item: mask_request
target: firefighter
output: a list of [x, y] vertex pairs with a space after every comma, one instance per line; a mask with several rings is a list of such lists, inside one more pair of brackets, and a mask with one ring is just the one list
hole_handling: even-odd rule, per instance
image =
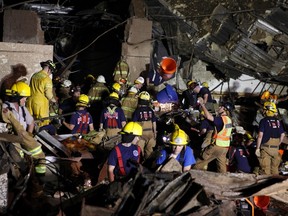
[[117, 93], [119, 97], [119, 98], [124, 95], [121, 94], [121, 85], [118, 83], [113, 83], [112, 88], [111, 86], [111, 91]]
[[182, 95], [182, 99], [181, 102], [184, 110], [185, 109], [189, 109], [190, 107], [195, 108], [196, 108], [197, 104], [197, 94], [194, 93], [192, 88], [191, 88], [193, 83], [195, 82], [194, 80], [190, 80], [186, 83], [187, 86], [187, 90], [183, 91]]
[[194, 157], [193, 150], [188, 146], [186, 145], [189, 143], [189, 139], [187, 134], [182, 130], [177, 125], [174, 131], [171, 135], [169, 144], [170, 144], [168, 148], [161, 150], [159, 159], [158, 157], [155, 164], [160, 165], [164, 164], [163, 165], [171, 159], [169, 158], [173, 158], [175, 159], [181, 164], [182, 168], [182, 172], [185, 172], [190, 170], [192, 166], [196, 163], [196, 161]]
[[93, 114], [92, 116], [93, 118], [94, 125], [97, 126], [97, 130], [100, 123], [100, 114], [104, 107], [103, 104], [103, 100], [107, 98], [109, 95], [109, 90], [107, 86], [105, 85], [106, 81], [104, 76], [103, 75], [99, 75], [96, 80], [96, 82], [97, 83], [93, 84], [88, 93], [88, 95], [90, 102], [90, 107], [88, 108], [89, 112]]
[[202, 153], [202, 158], [198, 159], [194, 169], [206, 169], [209, 163], [215, 159], [217, 164], [217, 171], [223, 173], [227, 171], [226, 162], [226, 155], [228, 151], [230, 144], [230, 138], [232, 130], [232, 122], [231, 117], [233, 109], [232, 103], [226, 102], [219, 106], [217, 113], [218, 115], [214, 117], [207, 109], [204, 102], [203, 98], [198, 98], [199, 103], [204, 112], [205, 118], [214, 123], [215, 127], [214, 141], [210, 145], [206, 147]]
[[93, 131], [94, 129], [92, 117], [88, 111], [86, 109], [89, 103], [89, 99], [87, 95], [83, 94], [81, 94], [76, 105], [76, 113], [71, 116], [70, 122], [69, 124], [65, 121], [63, 121], [63, 125], [67, 127], [71, 132], [73, 134], [79, 133], [80, 134], [86, 134], [90, 131]]
[[70, 80], [66, 79], [62, 81], [61, 81], [58, 86], [60, 87], [56, 88], [56, 94], [59, 99], [59, 103], [61, 103], [65, 100], [70, 97], [69, 92], [70, 94], [70, 89], [72, 85], [72, 82]]
[[114, 82], [118, 82], [122, 80], [126, 80], [127, 82], [129, 75], [129, 66], [125, 61], [121, 60], [119, 61], [118, 61], [113, 73], [114, 81]]
[[133, 87], [134, 86], [138, 91], [139, 94], [141, 92], [141, 88], [142, 88], [145, 82], [144, 78], [141, 76], [140, 76], [136, 79], [135, 79]]
[[[34, 162], [34, 169], [31, 174], [29, 187], [32, 186], [29, 189], [30, 195], [34, 198], [41, 196], [43, 193], [43, 185], [35, 175], [41, 176], [45, 175], [46, 171], [45, 159], [45, 155], [40, 144], [36, 141], [33, 137], [23, 126], [24, 123], [21, 124], [16, 118], [12, 111], [10, 110], [8, 106], [5, 109], [2, 105], [2, 110], [1, 114], [2, 120], [9, 125], [11, 125], [12, 132], [22, 139], [21, 145], [23, 149], [29, 152]], [[29, 97], [31, 92], [29, 86], [21, 82], [22, 83], [17, 83], [12, 86], [11, 90], [7, 92], [8, 96], [16, 98], [17, 96], [19, 100], [19, 104], [23, 106], [25, 98]]]
[[[50, 77], [54, 72], [56, 69], [56, 65], [50, 60], [43, 62], [40, 63], [42, 70], [38, 72], [33, 75], [30, 82], [31, 92], [31, 96], [28, 100], [27, 103], [27, 107], [32, 116], [36, 119], [45, 118], [45, 117], [49, 117], [49, 102], [56, 103], [56, 100], [53, 95], [53, 87], [52, 80]], [[39, 123], [39, 127], [44, 126], [49, 124], [50, 120], [46, 120]]]
[[33, 118], [25, 106], [26, 100], [28, 99], [26, 98], [30, 96], [30, 86], [23, 82], [16, 82], [12, 87], [11, 89], [6, 90], [6, 94], [8, 100], [4, 102], [2, 108], [8, 108], [23, 127], [25, 130], [32, 134], [33, 134], [34, 126], [34, 120]]
[[196, 82], [190, 84], [191, 86], [191, 88], [196, 95], [197, 93], [197, 98], [199, 97], [203, 98], [203, 103], [204, 103], [206, 108], [213, 113], [215, 112], [214, 104], [215, 102], [212, 97], [211, 93], [209, 89], [200, 85]]
[[133, 116], [132, 121], [137, 122], [141, 123], [140, 124], [143, 128], [143, 133], [142, 138], [146, 141], [142, 143], [139, 143], [139, 144], [143, 150], [145, 159], [147, 159], [153, 151], [154, 146], [155, 148], [156, 142], [157, 131], [156, 124], [156, 117], [154, 112], [150, 106], [150, 94], [146, 91], [142, 91], [139, 95], [138, 107], [136, 109], [133, 114]]
[[259, 130], [257, 140], [256, 150], [255, 153], [259, 160], [260, 166], [260, 174], [279, 174], [279, 165], [281, 161], [281, 157], [278, 151], [279, 147], [283, 140], [285, 133], [281, 121], [277, 117], [277, 109], [275, 103], [268, 101], [264, 103], [263, 109], [265, 117], [260, 121], [259, 126]]
[[108, 106], [102, 110], [102, 112], [100, 118], [100, 126], [98, 130], [103, 131], [105, 128], [107, 137], [110, 138], [116, 136], [126, 124], [126, 119], [120, 103], [118, 94], [116, 92], [112, 92], [109, 96], [108, 100]]
[[114, 148], [109, 155], [108, 160], [108, 177], [110, 182], [121, 179], [128, 176], [128, 177], [136, 173], [137, 169], [136, 165], [141, 162], [141, 148], [136, 145], [139, 140], [139, 138], [142, 134], [142, 129], [141, 125], [136, 122], [129, 122], [124, 127], [121, 132], [122, 136], [121, 137], [121, 143], [117, 144]]
[[128, 91], [128, 95], [126, 97], [122, 98], [121, 102], [122, 106], [121, 106], [124, 112], [126, 119], [128, 122], [132, 120], [132, 117], [134, 112], [137, 107], [138, 103], [138, 97], [136, 95], [138, 91], [137, 90], [135, 87], [130, 87]]

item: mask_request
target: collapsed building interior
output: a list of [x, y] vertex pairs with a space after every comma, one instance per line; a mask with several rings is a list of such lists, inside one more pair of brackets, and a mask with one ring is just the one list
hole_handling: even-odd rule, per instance
[[[286, 94], [288, 81], [287, 59], [288, 51], [288, 4], [284, 1], [245, 0], [240, 2], [225, 0], [214, 1], [168, 0], [93, 0], [58, 0], [26, 1], [14, 0], [8, 1], [0, 0], [2, 29], [1, 30], [1, 42], [15, 44], [35, 44], [52, 46], [52, 53], [43, 55], [52, 57], [58, 69], [56, 76], [69, 78], [74, 84], [83, 84], [87, 75], [104, 75], [108, 84], [114, 81], [112, 75], [118, 61], [123, 58], [131, 65], [131, 79], [156, 69], [163, 56], [177, 56], [179, 60], [178, 72], [181, 78], [169, 80], [175, 86], [184, 89], [187, 80], [209, 80], [214, 97], [221, 100], [226, 95], [242, 112], [237, 119], [249, 130], [252, 123], [250, 114], [255, 114], [257, 107], [254, 102], [259, 100], [259, 95], [266, 89], [281, 96]], [[109, 188], [104, 184], [88, 190], [84, 187], [79, 190], [77, 183], [83, 180], [71, 177], [67, 165], [77, 159], [70, 159], [71, 153], [62, 148], [56, 139], [52, 148], [46, 143], [51, 141], [51, 137], [43, 133], [35, 137], [53, 156], [58, 155], [59, 159], [51, 158], [51, 179], [46, 180], [48, 193], [54, 194], [58, 187], [68, 191], [59, 199], [41, 200], [32, 204], [24, 199], [12, 204], [15, 215], [58, 215], [148, 215], [155, 213], [177, 215], [227, 215], [230, 210], [251, 202], [250, 198], [255, 195], [271, 195], [276, 201], [271, 215], [284, 214], [287, 209], [287, 179], [282, 176], [252, 176], [244, 174], [237, 176], [200, 172], [193, 170], [184, 175], [170, 174], [159, 175], [144, 171], [132, 181], [121, 185], [116, 184]], [[97, 183], [101, 182], [101, 171], [92, 168], [96, 165], [102, 166], [104, 157], [115, 141], [111, 140], [103, 143], [94, 157], [97, 161], [91, 162], [91, 154], [81, 160], [83, 165]], [[29, 17], [26, 12], [35, 14], [39, 19], [40, 25], [35, 34], [29, 36]], [[10, 65], [17, 63], [0, 56], [3, 68], [9, 66], [2, 75], [7, 75], [10, 71]], [[24, 29], [13, 26], [13, 19], [19, 19], [24, 22]], [[30, 71], [34, 73], [39, 66], [35, 66], [39, 59], [30, 60]], [[12, 48], [8, 48], [0, 43], [0, 51], [18, 53]], [[171, 117], [181, 122], [184, 118], [178, 113]], [[288, 101], [284, 101], [278, 105], [285, 110]], [[166, 116], [162, 116], [163, 121], [158, 124], [166, 124]], [[241, 212], [251, 211], [253, 204]], [[243, 74], [248, 82], [241, 82]], [[219, 185], [213, 185], [213, 181], [218, 181]], [[44, 207], [49, 205], [50, 212]]]

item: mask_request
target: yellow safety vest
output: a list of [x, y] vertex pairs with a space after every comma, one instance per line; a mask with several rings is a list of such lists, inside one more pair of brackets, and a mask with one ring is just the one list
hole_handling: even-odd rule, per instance
[[221, 117], [223, 121], [224, 125], [221, 131], [220, 132], [215, 134], [214, 136], [216, 143], [214, 143], [218, 146], [223, 147], [229, 147], [230, 145], [230, 138], [232, 130], [232, 120], [227, 116], [221, 116]]

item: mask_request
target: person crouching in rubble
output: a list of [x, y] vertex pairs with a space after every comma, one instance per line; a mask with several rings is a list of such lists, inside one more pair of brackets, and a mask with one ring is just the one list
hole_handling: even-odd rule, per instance
[[259, 131], [258, 133], [256, 149], [255, 153], [259, 160], [260, 166], [260, 174], [274, 174], [279, 175], [279, 166], [281, 159], [279, 152], [278, 152], [280, 144], [281, 144], [284, 138], [285, 134], [283, 126], [281, 122], [277, 117], [277, 109], [275, 103], [268, 101], [264, 103], [263, 108], [265, 117], [260, 121], [259, 126]]
[[[28, 126], [28, 132], [26, 129], [29, 121], [32, 125], [33, 119], [28, 120], [31, 116], [24, 106], [27, 98], [31, 93], [29, 85], [23, 82], [18, 82], [13, 85], [11, 89], [6, 90], [6, 93], [10, 99], [9, 99], [12, 103], [5, 102], [3, 105], [1, 102], [2, 108], [2, 114], [1, 112], [2, 121], [12, 126], [12, 130], [11, 132], [17, 135], [22, 139], [21, 147], [31, 154], [28, 154], [32, 157], [34, 165], [34, 169], [31, 174], [29, 187], [31, 187], [29, 190], [31, 197], [36, 198], [43, 194], [43, 185], [37, 177], [45, 175], [46, 171], [45, 159], [45, 155], [42, 150], [41, 146], [33, 137], [31, 133], [33, 131], [32, 127]], [[24, 113], [27, 115], [24, 118]], [[23, 156], [20, 151], [20, 156]], [[8, 132], [6, 131], [0, 131], [3, 132]]]
[[227, 102], [222, 105], [220, 105], [217, 112], [218, 116], [213, 116], [206, 108], [202, 98], [198, 98], [199, 103], [201, 107], [204, 112], [206, 118], [210, 121], [214, 122], [216, 128], [214, 136], [214, 142], [207, 146], [202, 153], [202, 158], [198, 159], [194, 168], [197, 169], [205, 170], [210, 162], [216, 159], [217, 167], [217, 172], [223, 173], [227, 171], [226, 162], [226, 155], [228, 151], [228, 147], [230, 146], [230, 138], [232, 130], [232, 121], [230, 117], [232, 113], [233, 109], [233, 105], [231, 103]]
[[70, 123], [67, 123], [64, 119], [63, 124], [63, 125], [67, 127], [71, 132], [73, 134], [79, 133], [82, 134], [86, 134], [90, 131], [93, 131], [94, 129], [92, 117], [88, 111], [86, 109], [89, 103], [89, 99], [87, 95], [83, 94], [82, 93], [79, 97], [78, 102], [76, 105], [76, 109], [77, 109], [76, 113], [71, 116]]
[[128, 122], [125, 126], [120, 133], [122, 134], [121, 143], [117, 144], [112, 150], [109, 155], [107, 165], [108, 163], [108, 176], [109, 182], [113, 182], [115, 180], [119, 180], [132, 175], [137, 172], [137, 164], [139, 164], [141, 160], [141, 148], [137, 145], [136, 145], [139, 140], [139, 136], [142, 136], [143, 131], [141, 125], [136, 122]]
[[160, 156], [156, 161], [156, 165], [164, 165], [158, 170], [167, 171], [175, 171], [174, 169], [170, 170], [168, 161], [169, 162], [171, 158], [173, 158], [177, 160], [180, 164], [182, 166], [182, 170], [178, 171], [184, 172], [189, 171], [191, 168], [196, 162], [195, 158], [194, 157], [193, 150], [188, 146], [186, 145], [189, 143], [189, 139], [187, 134], [176, 125], [175, 130], [171, 135], [171, 139], [169, 143], [170, 145], [169, 147], [164, 149], [160, 151]]

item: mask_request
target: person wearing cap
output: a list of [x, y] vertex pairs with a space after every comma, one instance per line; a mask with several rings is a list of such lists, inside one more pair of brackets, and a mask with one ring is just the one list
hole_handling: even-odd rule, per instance
[[157, 129], [156, 124], [156, 117], [154, 111], [150, 106], [150, 98], [151, 100], [150, 94], [146, 91], [142, 91], [139, 95], [138, 102], [138, 106], [134, 112], [133, 115], [132, 121], [139, 122], [143, 128], [143, 133], [142, 137], [145, 141], [143, 144], [141, 139], [141, 144], [139, 143], [144, 153], [144, 156], [146, 160], [151, 154], [156, 144]]
[[196, 108], [197, 104], [197, 94], [193, 92], [192, 85], [195, 81], [193, 80], [189, 80], [187, 83], [187, 90], [183, 91], [182, 96], [181, 104], [182, 104], [183, 109], [189, 109], [190, 107], [195, 108]]
[[64, 119], [63, 124], [63, 125], [67, 127], [71, 132], [71, 134], [75, 134], [77, 133], [82, 134], [86, 134], [90, 131], [93, 131], [94, 129], [92, 117], [88, 111], [86, 109], [89, 103], [89, 99], [87, 95], [83, 94], [81, 94], [76, 105], [76, 113], [71, 116], [70, 123], [67, 123]]
[[274, 174], [279, 175], [279, 166], [281, 161], [281, 157], [278, 151], [279, 147], [283, 140], [285, 136], [285, 132], [283, 126], [281, 122], [277, 117], [277, 108], [274, 102], [266, 101], [263, 106], [264, 118], [260, 120], [256, 147], [256, 151], [255, 153], [259, 160], [260, 166], [260, 174], [268, 174], [266, 175]]
[[[76, 105], [78, 101], [81, 94], [81, 90], [80, 86], [71, 86], [70, 89], [69, 93], [70, 97], [66, 99], [61, 103], [60, 102], [59, 107], [58, 114], [60, 115], [74, 112], [76, 109]], [[61, 134], [66, 134], [71, 132], [66, 126], [62, 125], [61, 126], [56, 133]], [[72, 115], [64, 116], [65, 122], [70, 122], [71, 116]]]
[[108, 167], [107, 170], [109, 182], [112, 182], [116, 180], [127, 179], [137, 173], [137, 166], [141, 161], [141, 148], [137, 144], [139, 138], [142, 134], [142, 129], [141, 125], [136, 122], [128, 122], [125, 126], [121, 131], [121, 142], [114, 147], [111, 151], [109, 155], [107, 163]]
[[[41, 64], [42, 70], [34, 74], [31, 78], [30, 84], [31, 90], [31, 96], [28, 100], [26, 105], [28, 109], [31, 114], [35, 119], [39, 119], [47, 117], [49, 117], [49, 102], [55, 103], [57, 102], [53, 94], [53, 85], [52, 80], [50, 77], [56, 69], [56, 65], [50, 60], [48, 60], [44, 62], [39, 63]], [[49, 124], [50, 120], [46, 120], [39, 123], [39, 127], [44, 126]]]
[[216, 116], [213, 116], [207, 109], [204, 102], [203, 98], [198, 98], [199, 105], [204, 112], [205, 118], [214, 123], [215, 127], [214, 135], [213, 137], [213, 141], [210, 145], [206, 147], [202, 153], [201, 158], [198, 159], [194, 168], [197, 169], [205, 170], [210, 162], [216, 159], [217, 168], [217, 172], [224, 173], [227, 171], [226, 162], [226, 155], [228, 151], [230, 144], [230, 139], [232, 131], [232, 122], [231, 117], [234, 106], [230, 102], [226, 102], [219, 106]]
[[128, 122], [132, 120], [132, 117], [134, 112], [138, 105], [138, 97], [136, 95], [138, 91], [135, 87], [134, 88], [133, 86], [128, 89], [128, 95], [126, 97], [122, 98], [121, 103], [122, 104], [121, 108], [123, 109], [125, 117]]
[[145, 82], [144, 78], [141, 76], [140, 76], [136, 79], [135, 79], [133, 87], [134, 86], [138, 91], [138, 94], [141, 90], [141, 89], [143, 86]]
[[116, 92], [112, 92], [109, 96], [108, 99], [108, 103], [107, 101], [108, 106], [103, 109], [101, 114], [100, 117], [100, 124], [99, 129], [101, 132], [104, 128], [106, 131], [106, 136], [110, 138], [116, 136], [121, 130], [124, 126], [126, 123], [126, 119], [120, 103], [119, 100], [119, 96]]
[[209, 89], [200, 85], [199, 84], [198, 82], [195, 82], [191, 83], [191, 88], [196, 95], [197, 93], [197, 98], [199, 97], [203, 98], [203, 102], [208, 110], [212, 112], [212, 113], [215, 112], [214, 103], [215, 102], [212, 97]]
[[107, 86], [105, 85], [106, 83], [105, 77], [103, 75], [99, 75], [96, 80], [96, 83], [92, 85], [87, 95], [88, 95], [90, 102], [90, 106], [88, 109], [91, 114], [92, 112], [93, 121], [95, 126], [97, 126], [97, 130], [100, 123], [100, 114], [104, 107], [103, 104], [103, 100], [107, 98], [109, 95], [109, 90]]
[[193, 152], [193, 150], [188, 146], [189, 140], [188, 136], [184, 131], [180, 129], [178, 125], [176, 125], [175, 128], [174, 132], [172, 133], [170, 137], [169, 146], [160, 151], [160, 156], [157, 158], [156, 163], [158, 166], [163, 165], [163, 166], [172, 158], [176, 159], [180, 164], [182, 167], [182, 172], [184, 172], [189, 171], [196, 162]]

